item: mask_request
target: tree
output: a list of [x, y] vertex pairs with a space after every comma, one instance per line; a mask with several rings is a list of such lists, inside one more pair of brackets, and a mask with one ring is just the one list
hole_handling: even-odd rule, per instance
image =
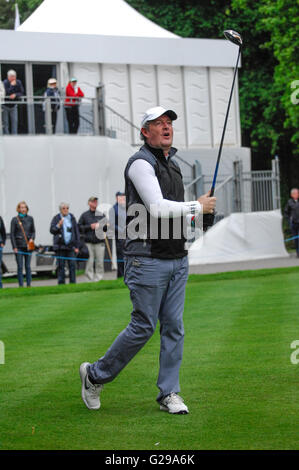
[[13, 29], [14, 27], [14, 4], [5, 0], [0, 0], [0, 28], [3, 29]]
[[21, 22], [25, 21], [37, 7], [41, 4], [43, 0], [0, 0], [0, 29], [14, 29], [15, 11], [15, 3], [19, 4], [18, 5], [20, 14]]

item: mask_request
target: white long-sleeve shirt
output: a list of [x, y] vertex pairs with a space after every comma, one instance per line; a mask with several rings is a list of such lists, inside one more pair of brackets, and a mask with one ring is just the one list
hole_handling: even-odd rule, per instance
[[178, 202], [165, 199], [163, 197], [159, 183], [152, 165], [145, 160], [139, 159], [133, 162], [129, 169], [128, 175], [135, 187], [146, 208], [153, 217], [168, 218], [186, 216], [188, 220], [190, 216], [195, 216], [202, 212], [202, 206], [198, 201], [182, 202]]

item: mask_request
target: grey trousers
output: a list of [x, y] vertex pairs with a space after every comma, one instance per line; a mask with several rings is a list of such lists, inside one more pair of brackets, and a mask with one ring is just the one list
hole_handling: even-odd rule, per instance
[[182, 359], [184, 336], [183, 315], [185, 296], [185, 288], [188, 276], [188, 261], [187, 256], [179, 259], [168, 260], [136, 256], [125, 259], [125, 275], [124, 279], [130, 291], [130, 295], [133, 306], [130, 323], [117, 337], [104, 356], [89, 366], [89, 374], [94, 381], [102, 384], [112, 381], [146, 343], [154, 333], [158, 320], [160, 321], [160, 351], [159, 372], [157, 383], [160, 392], [156, 400], [158, 400], [172, 392], [178, 393], [180, 391], [179, 372]]
[[[86, 264], [85, 273], [89, 280], [96, 282], [102, 280], [104, 273], [104, 261], [105, 247], [104, 243], [93, 244], [91, 243], [86, 243], [89, 253], [89, 257]], [[95, 264], [95, 271], [94, 268], [94, 262]]]
[[3, 105], [3, 130], [4, 134], [9, 134], [9, 122], [11, 122], [11, 134], [15, 135], [18, 131], [18, 106], [14, 105], [10, 107]]

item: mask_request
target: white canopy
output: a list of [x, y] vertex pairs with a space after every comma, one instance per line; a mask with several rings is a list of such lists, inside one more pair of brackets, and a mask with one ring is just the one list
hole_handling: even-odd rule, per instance
[[282, 216], [280, 210], [273, 211], [246, 213], [234, 213], [220, 221], [208, 230], [206, 234], [192, 244], [189, 250], [189, 265], [196, 265], [242, 261], [271, 258], [287, 257], [289, 256], [285, 248], [282, 227]]
[[149, 37], [154, 38], [174, 38], [178, 36], [160, 27], [140, 14], [123, 0], [45, 0], [26, 21], [17, 28], [18, 31], [58, 33], [86, 34], [93, 35], [120, 36]]

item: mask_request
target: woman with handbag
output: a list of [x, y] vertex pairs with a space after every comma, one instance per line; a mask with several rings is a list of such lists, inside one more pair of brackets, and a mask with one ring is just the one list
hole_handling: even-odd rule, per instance
[[23, 288], [23, 260], [25, 261], [26, 281], [27, 287], [30, 287], [31, 283], [31, 256], [32, 252], [35, 248], [34, 242], [35, 236], [35, 231], [34, 220], [32, 216], [28, 215], [29, 208], [25, 201], [21, 201], [16, 208], [18, 215], [11, 220], [11, 241], [13, 249], [15, 253], [17, 265], [18, 279], [19, 286]]

